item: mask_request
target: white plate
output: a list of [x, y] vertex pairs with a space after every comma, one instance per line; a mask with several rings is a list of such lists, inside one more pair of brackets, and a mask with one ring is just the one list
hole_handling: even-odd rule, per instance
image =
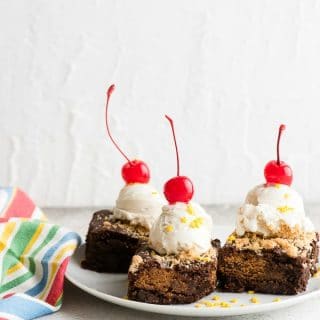
[[[218, 302], [211, 299], [215, 295], [219, 295], [220, 301], [224, 301], [229, 303], [231, 307], [223, 308], [219, 306], [213, 307], [208, 307], [203, 304], [197, 308], [195, 304], [179, 305], [157, 305], [131, 301], [124, 298], [127, 291], [127, 277], [125, 274], [97, 273], [92, 271], [81, 269], [80, 264], [84, 256], [84, 244], [76, 252], [69, 264], [66, 275], [67, 279], [75, 285], [85, 291], [103, 300], [122, 306], [129, 308], [150, 312], [173, 315], [206, 317], [219, 316], [239, 315], [264, 312], [278, 309], [294, 305], [316, 296], [320, 294], [320, 278], [311, 278], [306, 292], [295, 296], [279, 296], [263, 294], [233, 293], [229, 293], [215, 292], [200, 300], [203, 301]], [[225, 227], [216, 227], [214, 231], [215, 236], [223, 241], [230, 233], [230, 229]], [[260, 303], [258, 304], [251, 303], [250, 300], [253, 296], [259, 299]], [[272, 302], [277, 296], [281, 299], [279, 302]], [[233, 298], [237, 299], [237, 303], [229, 302]]]

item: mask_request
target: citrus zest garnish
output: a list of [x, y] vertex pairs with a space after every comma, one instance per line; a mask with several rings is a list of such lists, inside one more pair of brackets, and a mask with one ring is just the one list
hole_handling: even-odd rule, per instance
[[187, 222], [187, 218], [185, 217], [181, 217], [180, 220], [181, 223], [186, 223]]
[[236, 237], [232, 234], [228, 237], [227, 242], [232, 242], [236, 240]]
[[200, 217], [193, 219], [190, 223], [190, 225], [189, 223], [190, 228], [200, 228], [203, 223], [203, 218], [201, 217]]
[[260, 303], [259, 299], [256, 297], [252, 297], [250, 300], [250, 302], [256, 304]]
[[289, 207], [285, 205], [285, 206], [278, 207], [277, 210], [281, 213], [289, 213], [287, 212], [292, 211], [295, 209], [291, 207]]
[[230, 304], [226, 302], [224, 302], [224, 301], [220, 303], [220, 306], [223, 308], [229, 308], [230, 306]]
[[187, 210], [186, 210], [188, 214], [193, 215], [195, 215], [195, 211], [191, 204], [188, 204], [187, 206]]
[[198, 257], [198, 259], [199, 261], [208, 262], [211, 260], [209, 257]]
[[316, 273], [313, 274], [314, 279], [315, 278], [319, 278], [320, 276], [320, 268], [318, 268]]
[[167, 227], [166, 225], [164, 229], [166, 233], [167, 231], [168, 233], [173, 231], [174, 229], [175, 228], [171, 225], [167, 225]]
[[203, 304], [207, 307], [215, 307], [216, 306], [215, 303], [214, 303], [210, 301], [203, 301]]

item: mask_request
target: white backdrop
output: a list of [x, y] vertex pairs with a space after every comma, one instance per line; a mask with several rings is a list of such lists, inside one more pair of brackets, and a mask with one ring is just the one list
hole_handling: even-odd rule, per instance
[[319, 201], [320, 187], [320, 1], [297, 0], [263, 1], [252, 0], [216, 1], [149, 1], [134, 1], [44, 0], [40, 1], [0, 0], [0, 185], [19, 185], [31, 194], [41, 206], [63, 206], [112, 205], [122, 184], [120, 170], [124, 161], [106, 137], [104, 125], [104, 104], [106, 87], [113, 82], [118, 86], [111, 106], [111, 125], [117, 140], [130, 156], [144, 159], [151, 167], [154, 185], [161, 189], [164, 181], [175, 174], [175, 158], [169, 126], [162, 116], [167, 112], [175, 119], [181, 155], [182, 173], [191, 177], [195, 184], [197, 200], [203, 203], [241, 202], [249, 188], [263, 181], [263, 166], [269, 160], [275, 158], [275, 143], [278, 124], [282, 122], [288, 125], [281, 145], [283, 158], [292, 166], [295, 174], [294, 185], [309, 201]]

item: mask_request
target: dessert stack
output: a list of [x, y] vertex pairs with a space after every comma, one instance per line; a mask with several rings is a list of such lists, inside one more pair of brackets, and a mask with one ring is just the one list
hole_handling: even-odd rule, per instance
[[150, 229], [157, 218], [160, 214], [164, 199], [156, 189], [149, 184], [150, 176], [150, 172], [146, 163], [140, 160], [130, 160], [114, 140], [109, 127], [108, 117], [109, 101], [112, 93], [115, 87], [112, 84], [107, 91], [106, 114], [106, 127], [109, 138], [118, 150], [127, 161], [122, 168], [122, 176], [125, 182], [125, 185], [120, 192], [115, 206], [113, 210], [102, 210], [95, 213], [90, 223], [86, 241], [85, 259], [82, 263], [82, 267], [100, 272], [113, 272], [126, 273], [132, 258], [141, 241], [147, 241]]
[[306, 216], [302, 198], [291, 186], [293, 174], [290, 166], [280, 160], [279, 146], [281, 135], [286, 126], [280, 125], [277, 143], [277, 160], [273, 160], [267, 163], [264, 171], [266, 183], [256, 187], [249, 192], [243, 205], [238, 212], [235, 231], [231, 234], [219, 255], [219, 280], [221, 288], [226, 291], [239, 292], [250, 290], [261, 293], [284, 294], [290, 295], [305, 291], [310, 276], [316, 272], [316, 264], [318, 260], [319, 244], [319, 236], [309, 218]]
[[218, 259], [218, 249], [220, 244], [218, 240], [212, 241], [212, 219], [199, 204], [191, 202], [194, 191], [192, 182], [187, 176], [180, 176], [179, 155], [175, 135], [173, 121], [167, 116], [170, 123], [175, 144], [177, 160], [177, 176], [167, 181], [164, 187], [164, 194], [169, 203], [162, 208], [162, 213], [150, 231], [149, 242], [139, 248], [132, 260], [129, 271], [128, 299], [157, 304], [179, 304], [195, 302], [215, 290], [217, 279], [216, 275]]

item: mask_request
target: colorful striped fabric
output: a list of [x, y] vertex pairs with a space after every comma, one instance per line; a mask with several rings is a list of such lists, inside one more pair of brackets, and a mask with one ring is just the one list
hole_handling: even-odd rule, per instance
[[65, 271], [70, 257], [80, 243], [80, 238], [77, 234], [59, 226], [48, 223], [43, 213], [24, 192], [16, 188], [0, 188], [0, 320], [7, 319], [33, 319], [56, 311], [61, 307]]

